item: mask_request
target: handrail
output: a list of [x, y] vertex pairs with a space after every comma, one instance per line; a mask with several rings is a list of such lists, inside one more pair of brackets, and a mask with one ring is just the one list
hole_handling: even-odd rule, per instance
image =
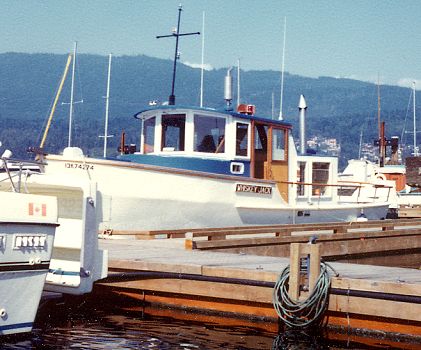
[[348, 181], [337, 181], [340, 182], [344, 182], [340, 184], [317, 183], [300, 182], [288, 181], [276, 181], [277, 183], [290, 184], [295, 185], [293, 184], [308, 186], [312, 186], [343, 187], [351, 187], [360, 188], [364, 186], [362, 185], [369, 185], [381, 187], [386, 188], [393, 188], [393, 186], [389, 185], [378, 184], [366, 182]]

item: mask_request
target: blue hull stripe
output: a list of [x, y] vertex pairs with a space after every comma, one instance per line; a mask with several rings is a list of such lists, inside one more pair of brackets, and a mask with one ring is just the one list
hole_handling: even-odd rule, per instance
[[0, 265], [0, 272], [8, 272], [29, 271], [40, 271], [47, 270], [49, 267], [50, 261], [45, 261], [47, 262], [42, 262], [41, 264], [37, 264], [31, 265], [27, 263], [6, 263], [5, 265], [1, 264]]
[[233, 174], [230, 170], [230, 166], [233, 161], [190, 157], [176, 156], [172, 156], [132, 154], [126, 154], [118, 157], [119, 160], [128, 161], [135, 163], [181, 169], [191, 170], [224, 175], [243, 176], [250, 176], [250, 161], [236, 160], [235, 163], [244, 163], [244, 174]]
[[0, 331], [2, 331], [16, 329], [28, 328], [28, 327], [32, 328], [33, 326], [33, 322], [27, 322], [25, 323], [20, 323], [8, 325], [2, 326], [0, 326]]

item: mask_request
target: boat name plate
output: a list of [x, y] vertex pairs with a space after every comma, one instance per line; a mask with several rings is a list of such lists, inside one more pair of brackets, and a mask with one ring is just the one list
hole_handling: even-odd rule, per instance
[[272, 194], [272, 187], [268, 186], [262, 186], [246, 184], [236, 184], [236, 192], [243, 192], [260, 194], [264, 194], [268, 195]]

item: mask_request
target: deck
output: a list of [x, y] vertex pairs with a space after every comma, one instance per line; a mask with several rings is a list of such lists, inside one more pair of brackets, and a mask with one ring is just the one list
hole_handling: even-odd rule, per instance
[[[166, 239], [172, 235], [164, 232], [149, 233], [155, 237], [166, 237], [159, 239], [140, 240], [133, 237], [115, 236], [111, 239], [100, 239], [100, 247], [109, 251], [109, 278], [97, 284], [96, 293], [120, 293], [139, 299], [148, 304], [161, 305], [192, 310], [204, 310], [208, 312], [230, 314], [246, 318], [262, 318], [276, 323], [277, 315], [272, 304], [272, 294], [273, 286], [281, 272], [290, 262], [288, 257], [271, 256], [246, 253], [239, 251], [233, 252], [220, 249], [224, 242], [231, 247], [236, 240], [252, 240], [248, 245], [259, 244], [258, 240], [276, 239], [284, 241], [289, 237], [275, 235], [280, 232], [278, 227], [273, 229], [274, 237], [266, 237], [269, 233], [257, 232], [243, 230], [243, 234], [231, 232], [233, 236], [217, 234], [220, 239], [210, 239], [206, 230], [198, 230], [197, 237], [191, 232], [176, 232], [178, 238]], [[421, 270], [415, 269], [331, 262], [332, 267], [339, 273], [339, 277], [332, 277], [329, 306], [329, 324], [348, 329], [366, 329], [421, 337]], [[346, 235], [336, 242], [340, 245], [349, 240], [367, 241], [372, 231], [374, 242], [378, 241], [380, 232], [389, 234], [392, 242], [408, 242], [407, 238], [411, 231], [411, 241], [415, 240], [419, 243], [421, 231], [420, 221], [407, 223], [398, 220], [403, 226], [398, 227], [397, 223], [383, 222], [389, 229], [381, 228], [375, 230], [371, 227], [369, 231], [360, 225], [347, 234], [344, 230], [335, 228], [339, 232], [333, 234], [324, 227], [319, 227], [319, 236]], [[202, 244], [216, 243], [217, 249], [199, 249], [191, 242], [195, 240]], [[307, 237], [301, 226], [299, 232], [291, 233], [290, 239], [295, 241], [297, 237]], [[357, 232], [364, 236], [363, 240], [355, 238]], [[267, 246], [275, 243], [264, 241]], [[254, 237], [265, 234], [265, 237]], [[372, 247], [375, 243], [366, 245]]]

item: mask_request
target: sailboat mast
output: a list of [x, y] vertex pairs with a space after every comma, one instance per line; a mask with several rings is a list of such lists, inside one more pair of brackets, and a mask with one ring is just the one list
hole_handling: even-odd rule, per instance
[[284, 80], [285, 60], [285, 55], [286, 35], [286, 16], [284, 19], [284, 30], [283, 45], [282, 58], [281, 77], [281, 86], [280, 99], [280, 103], [279, 120], [282, 120], [283, 118], [283, 100]]
[[415, 80], [413, 83], [413, 142], [414, 152], [414, 156], [418, 156], [418, 152], [416, 134], [416, 100], [415, 91], [416, 93], [415, 86]]
[[77, 42], [74, 43], [73, 58], [72, 69], [71, 90], [70, 102], [69, 115], [69, 122], [68, 143], [68, 147], [71, 147], [72, 131], [73, 108], [74, 98], [74, 86], [75, 70], [76, 58], [77, 46]]
[[240, 58], [238, 59], [237, 70], [237, 108], [240, 104], [240, 100], [241, 102], [240, 95]]
[[205, 37], [205, 11], [203, 11], [202, 16], [202, 39], [201, 58], [201, 72], [200, 91], [200, 107], [203, 107], [203, 99], [204, 79], [204, 53], [205, 41], [204, 43]]
[[103, 154], [104, 158], [106, 158], [107, 152], [107, 140], [109, 136], [108, 135], [108, 125], [109, 107], [110, 87], [111, 64], [112, 60], [112, 55], [110, 52], [109, 56], [108, 73], [107, 79], [107, 83], [106, 98], [105, 96], [106, 102], [105, 120], [104, 135], [104, 150]]

